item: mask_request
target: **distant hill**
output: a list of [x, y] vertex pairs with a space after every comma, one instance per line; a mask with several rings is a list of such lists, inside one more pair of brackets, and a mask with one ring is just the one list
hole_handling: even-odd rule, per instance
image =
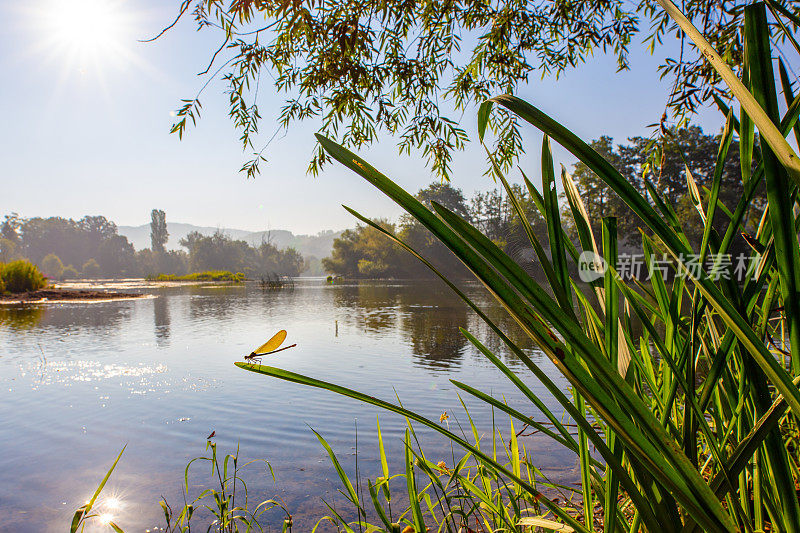
[[[306, 258], [316, 257], [320, 259], [329, 255], [332, 248], [333, 240], [341, 235], [342, 231], [323, 231], [315, 235], [295, 235], [291, 232], [286, 230], [276, 230], [255, 232], [230, 228], [204, 227], [188, 224], [168, 222], [167, 227], [169, 234], [167, 249], [181, 249], [179, 241], [192, 231], [196, 231], [208, 236], [220, 230], [234, 239], [243, 240], [253, 245], [257, 246], [264, 241], [270, 242], [278, 248], [293, 247]], [[144, 224], [140, 226], [118, 226], [119, 234], [126, 237], [137, 250], [150, 247], [150, 224]]]

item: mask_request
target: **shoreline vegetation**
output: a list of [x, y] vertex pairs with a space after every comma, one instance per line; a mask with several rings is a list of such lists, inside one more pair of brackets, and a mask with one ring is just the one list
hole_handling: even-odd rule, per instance
[[169, 250], [165, 248], [167, 240], [166, 213], [153, 209], [151, 227], [151, 248], [137, 249], [119, 232], [116, 224], [102, 216], [86, 216], [78, 220], [55, 217], [21, 217], [16, 212], [6, 216], [0, 224], [0, 262], [10, 263], [16, 260], [25, 260], [37, 266], [42, 274], [51, 280], [148, 277], [163, 274], [185, 276], [196, 272], [217, 271], [231, 271], [255, 279], [268, 273], [294, 277], [310, 269], [318, 260], [311, 256], [305, 257], [293, 247], [279, 248], [271, 242], [268, 233], [260, 243], [252, 243], [232, 237], [220, 229], [209, 236], [194, 230], [179, 240], [182, 250]]
[[241, 272], [232, 273], [231, 271], [219, 270], [197, 272], [183, 275], [167, 274], [162, 274], [147, 276], [143, 279], [150, 281], [189, 282], [226, 282], [241, 283], [247, 280], [245, 274]]
[[4, 264], [0, 262], [0, 303], [23, 303], [77, 301], [93, 301], [117, 299], [127, 299], [143, 297], [145, 295], [138, 293], [127, 293], [88, 289], [71, 289], [51, 286], [47, 277], [43, 275], [37, 266], [29, 261], [20, 259]]
[[46, 288], [28, 292], [0, 294], [0, 304], [29, 303], [52, 303], [92, 301], [93, 302], [113, 300], [136, 299], [148, 296], [141, 293], [131, 293], [96, 290], [55, 288]]

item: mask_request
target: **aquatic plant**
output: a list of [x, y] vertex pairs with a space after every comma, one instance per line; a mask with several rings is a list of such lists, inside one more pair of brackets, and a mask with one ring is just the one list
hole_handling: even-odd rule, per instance
[[276, 274], [272, 275], [268, 274], [259, 278], [259, 287], [263, 290], [283, 289], [285, 288], [294, 289], [294, 279], [287, 276], [281, 276]]
[[70, 526], [69, 533], [83, 532], [88, 522], [97, 522], [118, 533], [123, 533], [123, 530], [113, 521], [113, 517], [107, 513], [98, 512], [97, 509], [98, 498], [103, 490], [108, 480], [112, 474], [126, 447], [124, 446], [114, 461], [104, 477], [89, 500], [75, 511]]
[[47, 286], [47, 280], [35, 265], [29, 261], [22, 259], [0, 265], [0, 276], [5, 287], [5, 291], [16, 293], [35, 291]]
[[[210, 455], [193, 458], [185, 468], [183, 489], [184, 504], [176, 514], [165, 499], [159, 502], [163, 511], [166, 524], [164, 530], [169, 533], [190, 532], [193, 521], [196, 526], [198, 521], [204, 531], [219, 533], [234, 533], [258, 531], [264, 531], [265, 524], [260, 522], [264, 514], [274, 509], [280, 509], [285, 517], [281, 523], [281, 532], [292, 533], [292, 517], [283, 501], [279, 499], [269, 499], [256, 503], [249, 499], [247, 484], [241, 476], [241, 470], [251, 464], [258, 462], [264, 463], [274, 483], [275, 477], [271, 465], [266, 461], [251, 461], [240, 466], [238, 446], [235, 454], [228, 454], [220, 460], [217, 450], [217, 444], [212, 441], [214, 432], [207, 439], [206, 450]], [[195, 462], [210, 464], [212, 485], [204, 489], [191, 501], [189, 481], [190, 469]]]
[[[483, 138], [494, 106], [500, 106], [543, 132], [541, 191], [523, 173], [522, 180], [548, 226], [547, 248], [538, 240], [501, 168], [494, 169], [521, 219], [548, 282], [540, 284], [468, 221], [437, 203], [430, 209], [354, 153], [323, 136], [316, 137], [328, 155], [364, 178], [414, 217], [461, 260], [571, 384], [572, 399], [562, 392], [533, 360], [481, 308], [407, 243], [352, 209], [347, 210], [409, 251], [441, 277], [544, 385], [577, 426], [576, 434], [525, 384], [525, 379], [466, 330], [465, 336], [547, 420], [537, 419], [474, 387], [454, 380], [455, 387], [515, 420], [536, 429], [575, 454], [581, 473], [580, 512], [550, 498], [541, 488], [542, 473], [528, 470], [514, 454], [508, 459], [438, 422], [395, 404], [331, 383], [274, 367], [236, 363], [245, 370], [328, 390], [391, 411], [443, 435], [475, 461], [475, 478], [465, 474], [439, 486], [437, 470], [409, 445], [412, 431], [407, 434], [405, 477], [409, 503], [398, 524], [387, 514], [389, 499], [379, 497], [387, 483], [370, 484], [370, 497], [379, 523], [367, 524], [364, 501], [342, 480], [359, 514], [355, 524], [333, 517], [340, 530], [426, 531], [429, 526], [448, 531], [521, 531], [529, 525], [564, 531], [800, 531], [798, 424], [800, 409], [800, 257], [795, 204], [800, 183], [800, 160], [784, 138], [794, 131], [799, 140], [800, 97], [795, 97], [783, 63], [778, 61], [788, 111], [780, 117], [770, 44], [771, 27], [796, 44], [785, 25], [798, 26], [795, 16], [770, 2], [768, 6], [778, 25], [767, 24], [767, 4], [755, 3], [744, 9], [745, 62], [741, 82], [669, 0], [659, 2], [700, 49], [737, 98], [738, 110], [718, 101], [726, 120], [711, 188], [700, 190], [688, 169], [685, 176], [703, 225], [702, 242], [694, 249], [673, 209], [648, 183], [648, 196], [641, 195], [604, 159], [567, 128], [531, 104], [505, 94], [482, 104], [478, 116], [479, 136]], [[598, 175], [642, 219], [643, 259], [649, 283], [621, 275], [623, 257], [618, 252], [615, 218], [604, 218], [598, 240], [571, 177], [562, 169], [560, 179], [579, 238], [574, 243], [563, 231], [549, 139], [559, 143]], [[742, 279], [721, 275], [740, 233], [756, 187], [766, 184], [768, 206], [755, 233], [743, 235], [750, 250]], [[733, 207], [719, 202], [723, 164], [735, 132], [738, 136], [744, 193]], [[471, 505], [481, 529], [449, 519], [449, 501], [416, 484], [417, 474], [427, 478], [436, 491], [455, 490], [463, 508]], [[437, 466], [440, 470], [463, 471], [465, 465]], [[716, 232], [714, 222], [727, 220], [725, 233]]]
[[[251, 461], [239, 466], [238, 447], [235, 454], [228, 454], [220, 461], [217, 450], [217, 444], [212, 441], [215, 431], [206, 440], [206, 450], [210, 455], [197, 457], [189, 461], [184, 472], [183, 494], [184, 504], [176, 514], [165, 498], [158, 502], [164, 514], [165, 526], [160, 530], [169, 533], [191, 533], [193, 523], [209, 533], [240, 533], [265, 530], [259, 521], [266, 512], [279, 508], [285, 517], [281, 523], [281, 533], [292, 533], [292, 517], [283, 501], [279, 499], [264, 500], [256, 504], [248, 498], [247, 484], [241, 476], [241, 470], [252, 463], [263, 462], [274, 482], [275, 478], [271, 465], [266, 461]], [[88, 523], [93, 522], [119, 533], [125, 532], [115, 521], [112, 514], [102, 510], [106, 502], [98, 499], [127, 446], [127, 444], [120, 452], [90, 499], [75, 511], [70, 527], [70, 533], [83, 532]], [[202, 490], [191, 502], [189, 479], [191, 466], [196, 462], [207, 462], [211, 465], [210, 477], [212, 485]]]

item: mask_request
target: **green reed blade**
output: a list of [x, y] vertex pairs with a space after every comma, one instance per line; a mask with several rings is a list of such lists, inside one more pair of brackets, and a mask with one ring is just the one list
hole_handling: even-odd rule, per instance
[[[616, 429], [629, 425], [626, 432], [638, 439], [640, 432], [627, 422], [628, 414], [623, 414], [602, 387], [596, 386], [595, 378], [587, 378], [582, 381], [577, 377], [585, 372], [570, 361], [573, 367], [568, 370], [562, 363], [569, 358], [568, 354], [562, 361], [563, 350], [546, 338], [546, 334], [513, 292], [487, 268], [481, 259], [447, 228], [418, 202], [388, 179], [351, 152], [319, 135], [319, 140], [331, 155], [370, 181], [402, 206], [433, 232], [470, 267], [494, 294], [534, 337], [575, 386], [579, 387], [582, 393], [588, 392], [588, 388], [594, 388], [592, 396], [602, 400], [603, 411], [616, 424], [623, 424]], [[644, 452], [651, 445], [641, 439], [633, 449], [660, 474], [656, 464], [661, 463], [661, 468], [666, 466], [661, 459], [665, 453], [682, 474], [673, 476], [677, 472], [668, 470], [662, 480], [676, 490], [684, 504], [695, 512], [700, 520], [712, 529], [727, 528], [713, 524], [728, 523], [730, 519], [682, 454], [678, 453], [672, 442], [662, 433], [658, 424], [645, 423], [640, 426], [652, 434], [663, 450], [655, 455]], [[543, 312], [546, 307], [548, 320], [559, 322], [561, 333], [568, 337], [573, 349], [579, 349], [586, 355], [591, 354], [595, 369], [600, 370], [604, 379], [614, 383], [613, 390], [625, 390], [627, 385], [614, 370], [604, 368], [596, 354], [596, 350], [577, 327], [566, 319], [550, 298], [543, 294], [544, 299], [537, 303], [537, 309]], [[653, 417], [634, 395], [618, 394], [616, 398], [626, 404], [629, 411], [639, 417]], [[695, 497], [699, 497], [705, 502], [701, 505], [696, 504]], [[555, 357], [554, 349], [561, 350], [559, 357]]]

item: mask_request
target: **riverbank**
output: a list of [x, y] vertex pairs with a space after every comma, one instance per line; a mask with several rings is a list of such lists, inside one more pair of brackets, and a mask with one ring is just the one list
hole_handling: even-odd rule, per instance
[[10, 294], [0, 294], [0, 304], [35, 303], [98, 302], [116, 300], [136, 299], [145, 297], [146, 295], [138, 293], [120, 292], [115, 292], [99, 290], [67, 289], [54, 287], [29, 292]]

